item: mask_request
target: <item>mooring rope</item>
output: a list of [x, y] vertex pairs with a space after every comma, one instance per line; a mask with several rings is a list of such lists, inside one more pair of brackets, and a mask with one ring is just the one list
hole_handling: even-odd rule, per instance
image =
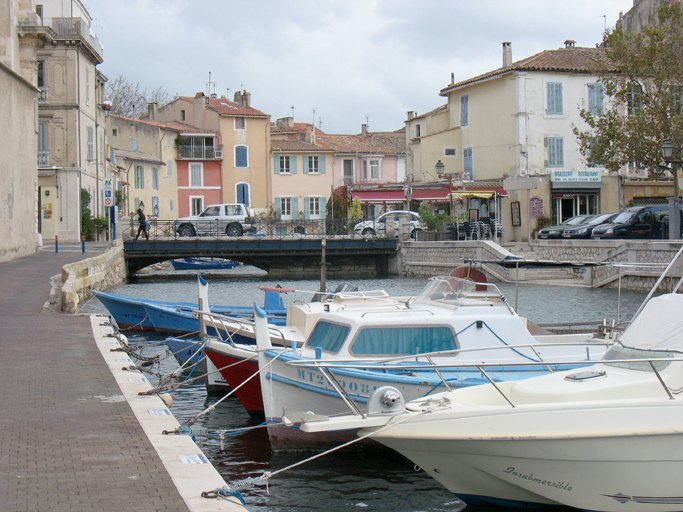
[[360, 436], [357, 438], [322, 452], [273, 472], [265, 471], [260, 477], [250, 477], [232, 482], [221, 487], [210, 491], [202, 492], [201, 496], [205, 498], [221, 498], [236, 497], [242, 504], [246, 505], [240, 491], [251, 488], [261, 482], [265, 482], [267, 486], [269, 480], [274, 476], [344, 448], [371, 437], [390, 428], [397, 426], [407, 421], [427, 413], [433, 412], [434, 409], [430, 408], [410, 415], [405, 418], [394, 423], [389, 424], [379, 429]]

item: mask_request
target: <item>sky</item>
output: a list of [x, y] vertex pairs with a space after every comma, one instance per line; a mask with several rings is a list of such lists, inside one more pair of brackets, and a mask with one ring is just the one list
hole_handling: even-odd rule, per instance
[[293, 115], [297, 122], [313, 122], [326, 133], [360, 133], [362, 124], [367, 123], [369, 131], [393, 131], [403, 128], [409, 110], [422, 114], [446, 103], [438, 92], [449, 84], [453, 72], [456, 82], [499, 68], [502, 64], [502, 42], [511, 41], [513, 62], [543, 51], [562, 47], [565, 40], [574, 39], [577, 46], [594, 47], [606, 30], [614, 27], [620, 12], [629, 11], [633, 0], [209, 0], [82, 0], [93, 19], [92, 28], [104, 46], [104, 62], [98, 67], [110, 80], [120, 75], [150, 91], [160, 86], [170, 95], [194, 96], [196, 92], [215, 93], [232, 99], [237, 90], [249, 90], [253, 107], [276, 119]]

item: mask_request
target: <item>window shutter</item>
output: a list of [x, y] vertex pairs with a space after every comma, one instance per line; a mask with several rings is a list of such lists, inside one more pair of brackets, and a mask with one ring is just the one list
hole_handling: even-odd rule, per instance
[[293, 156], [290, 156], [290, 173], [292, 174], [296, 174], [297, 172], [297, 158], [295, 155], [291, 155]]
[[563, 115], [562, 87], [562, 83], [551, 82], [547, 84], [547, 107], [546, 112], [551, 115]]
[[298, 199], [297, 197], [293, 197], [291, 198], [292, 218], [294, 219], [298, 219], [298, 212], [299, 214], [298, 205]]
[[326, 169], [325, 167], [325, 163], [326, 159], [325, 155], [321, 155], [318, 160], [319, 160], [319, 171], [321, 174], [325, 174]]
[[276, 174], [280, 174], [280, 160], [281, 156], [279, 155], [275, 155], [274, 158], [274, 173]]
[[309, 172], [309, 157], [305, 155], [303, 157], [303, 172], [304, 174], [308, 174]]
[[237, 146], [235, 149], [235, 167], [248, 167], [248, 163], [247, 146]]
[[281, 202], [281, 198], [277, 197], [275, 199], [275, 206], [276, 214], [278, 211], [281, 217], [282, 214], [282, 209]]
[[304, 219], [308, 220], [310, 217], [310, 198], [305, 198], [304, 201]]
[[173, 160], [169, 159], [167, 161], [167, 177], [171, 177], [173, 176], [173, 172], [172, 161]]
[[323, 197], [320, 199], [321, 215], [322, 219], [326, 219], [326, 199], [327, 198]]

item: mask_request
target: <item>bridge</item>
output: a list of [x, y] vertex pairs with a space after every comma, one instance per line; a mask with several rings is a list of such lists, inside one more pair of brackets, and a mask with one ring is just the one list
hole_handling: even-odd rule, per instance
[[319, 221], [308, 224], [280, 222], [256, 233], [235, 237], [216, 232], [205, 236], [181, 237], [175, 232], [169, 221], [152, 222], [149, 241], [143, 237], [136, 241], [132, 236], [138, 230], [126, 227], [122, 234], [124, 251], [128, 275], [132, 275], [144, 267], [167, 260], [190, 257], [210, 257], [231, 259], [268, 271], [270, 276], [280, 278], [320, 277], [324, 243], [324, 254], [328, 276], [345, 278], [354, 277], [384, 277], [390, 274], [398, 254], [399, 240], [395, 233], [389, 233], [385, 236], [357, 237], [348, 229], [333, 229]]

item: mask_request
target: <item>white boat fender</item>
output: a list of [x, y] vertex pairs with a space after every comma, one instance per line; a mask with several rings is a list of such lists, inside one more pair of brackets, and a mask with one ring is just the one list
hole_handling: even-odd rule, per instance
[[378, 415], [396, 415], [405, 412], [405, 401], [403, 396], [399, 390], [392, 386], [382, 386], [373, 392], [369, 399], [367, 408], [369, 416]]
[[168, 393], [164, 393], [158, 395], [161, 400], [163, 401], [166, 406], [166, 407], [170, 408], [173, 404], [173, 400], [172, 396]]

